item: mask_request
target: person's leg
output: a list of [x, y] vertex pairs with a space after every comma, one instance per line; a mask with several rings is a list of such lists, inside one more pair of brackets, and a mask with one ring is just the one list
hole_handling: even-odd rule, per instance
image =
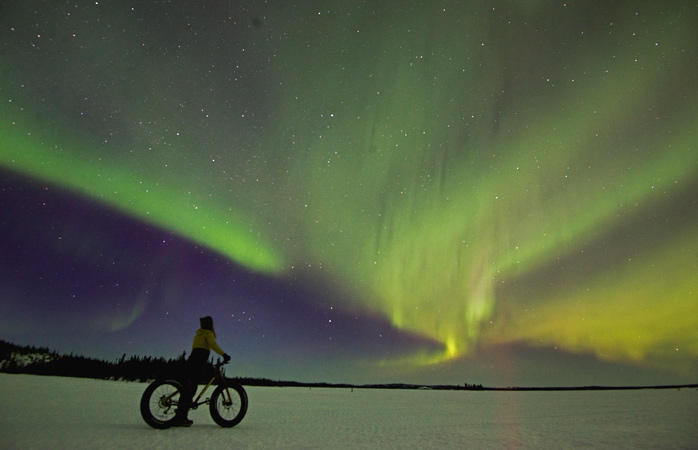
[[202, 370], [208, 363], [209, 352], [203, 349], [193, 349], [186, 363], [182, 385], [184, 390], [180, 396], [180, 405], [176, 413], [178, 426], [190, 426], [193, 422], [188, 419], [188, 412], [192, 405], [194, 396], [198, 388], [198, 385], [201, 380]]
[[181, 379], [182, 391], [181, 391], [178, 405], [175, 416], [175, 426], [190, 426], [193, 422], [188, 419], [188, 413], [191, 406], [194, 394], [195, 384], [192, 378], [191, 369], [188, 363], [185, 371]]
[[192, 387], [192, 383], [190, 379], [187, 379], [182, 382], [182, 391], [180, 395], [179, 403], [177, 411], [177, 415], [186, 418], [192, 402], [193, 396]]

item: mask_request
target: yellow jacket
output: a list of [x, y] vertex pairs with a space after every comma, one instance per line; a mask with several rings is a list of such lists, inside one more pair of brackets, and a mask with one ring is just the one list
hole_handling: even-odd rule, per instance
[[208, 351], [213, 350], [220, 355], [224, 355], [226, 353], [217, 345], [213, 331], [204, 329], [198, 329], [194, 338], [192, 346], [192, 349], [202, 348]]

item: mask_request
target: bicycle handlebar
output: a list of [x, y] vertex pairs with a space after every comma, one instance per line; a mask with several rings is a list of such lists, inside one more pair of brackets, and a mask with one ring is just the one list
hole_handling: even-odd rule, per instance
[[229, 363], [231, 361], [229, 360], [227, 361], [223, 359], [219, 358], [218, 357], [218, 361], [212, 365], [214, 365], [214, 367], [219, 368]]

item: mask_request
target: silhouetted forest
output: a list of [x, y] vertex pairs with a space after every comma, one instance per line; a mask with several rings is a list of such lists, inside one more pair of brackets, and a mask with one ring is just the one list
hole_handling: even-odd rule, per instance
[[[160, 357], [123, 355], [119, 360], [107, 361], [73, 354], [63, 355], [44, 347], [20, 346], [0, 340], [0, 372], [101, 379], [132, 381], [146, 381], [163, 378], [176, 378], [182, 371], [187, 356], [184, 352], [176, 358], [167, 359]], [[336, 384], [320, 382], [310, 383], [275, 380], [265, 378], [231, 377], [241, 384], [249, 386], [319, 387], [372, 388], [411, 389], [424, 388], [424, 386], [411, 384], [367, 385]], [[430, 386], [429, 389], [483, 389], [482, 385], [465, 385], [459, 386]]]
[[[106, 361], [74, 354], [62, 355], [45, 347], [21, 346], [0, 340], [0, 372], [115, 380], [134, 381], [142, 382], [164, 378], [176, 378], [181, 373], [186, 360], [186, 352], [175, 358], [168, 359], [160, 357], [124, 355], [116, 361]], [[485, 387], [481, 384], [445, 385], [420, 385], [399, 383], [358, 385], [317, 382], [313, 383], [275, 380], [264, 378], [230, 377], [243, 385], [252, 386], [298, 387], [322, 387], [403, 389], [505, 391], [550, 391], [573, 390], [618, 390], [698, 388], [698, 384], [649, 386], [591, 386], [569, 387], [507, 387], [503, 388]]]
[[20, 346], [0, 340], [0, 372], [103, 379], [117, 379], [131, 381], [143, 381], [170, 376], [176, 373], [180, 373], [185, 360], [184, 353], [177, 358], [169, 359], [146, 356], [131, 356], [127, 358], [125, 354], [117, 361], [107, 361], [73, 354], [63, 355], [44, 347]]

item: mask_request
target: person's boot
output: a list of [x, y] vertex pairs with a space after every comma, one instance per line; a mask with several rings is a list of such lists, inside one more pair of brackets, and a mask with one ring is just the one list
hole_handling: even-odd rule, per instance
[[175, 411], [175, 416], [172, 423], [172, 427], [188, 427], [194, 424], [192, 420], [188, 419], [188, 415], [189, 409], [186, 404], [178, 406], [180, 407]]
[[182, 417], [180, 418], [176, 418], [172, 426], [175, 427], [190, 427], [193, 423], [194, 422], [186, 417]]

